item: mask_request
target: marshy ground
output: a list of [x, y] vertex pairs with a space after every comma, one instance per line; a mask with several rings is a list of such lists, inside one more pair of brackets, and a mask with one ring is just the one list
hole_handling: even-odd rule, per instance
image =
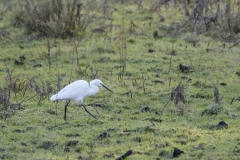
[[[47, 2], [29, 0], [20, 2], [15, 0], [7, 1], [2, 0], [0, 4], [0, 114], [0, 159], [7, 159], [173, 159], [240, 159], [239, 121], [240, 99], [239, 35], [239, 3], [234, 1], [220, 2], [200, 0], [196, 1], [116, 1], [74, 1], [54, 0]], [[97, 95], [84, 99], [89, 111], [97, 116], [99, 120], [92, 118], [79, 104], [71, 103], [68, 109], [67, 120], [63, 120], [64, 112], [64, 102], [53, 103], [48, 98], [66, 85], [80, 78], [89, 81], [97, 77], [114, 92], [113, 94], [101, 88]]]

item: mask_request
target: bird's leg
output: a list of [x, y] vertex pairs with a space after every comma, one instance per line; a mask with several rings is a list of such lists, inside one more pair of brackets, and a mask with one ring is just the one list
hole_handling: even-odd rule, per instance
[[56, 115], [57, 117], [57, 112], [58, 100], [56, 102]]
[[71, 100], [67, 101], [66, 100], [65, 107], [64, 120], [66, 120], [66, 116], [67, 106], [69, 105], [70, 101]]
[[98, 114], [99, 116], [99, 113], [95, 106], [94, 107], [94, 108]]
[[56, 102], [56, 110], [55, 123], [55, 128], [56, 126], [56, 122], [57, 112], [58, 100]]
[[82, 104], [86, 112], [88, 113], [97, 120], [98, 120], [96, 117], [87, 110], [85, 104], [83, 102]]

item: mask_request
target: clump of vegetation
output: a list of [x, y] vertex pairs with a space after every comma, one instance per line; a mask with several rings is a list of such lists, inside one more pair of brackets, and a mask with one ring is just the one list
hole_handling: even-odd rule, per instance
[[[27, 34], [33, 33], [37, 33], [39, 36], [50, 37], [62, 38], [71, 37], [75, 36], [84, 32], [91, 22], [95, 20], [97, 12], [97, 4], [93, 1], [88, 1], [87, 6], [76, 0], [71, 1], [57, 0], [43, 1], [35, 2], [32, 0], [27, 0], [25, 4], [21, 4], [17, 10], [15, 14], [15, 18], [14, 18], [12, 23], [15, 25], [19, 25], [24, 26], [25, 30]], [[85, 13], [81, 13], [84, 6]]]
[[180, 29], [179, 33], [180, 32], [185, 32], [185, 33], [190, 31], [193, 33], [198, 34], [202, 34], [207, 35], [213, 38], [216, 38], [223, 41], [227, 42], [231, 41], [232, 42], [236, 42], [236, 39], [234, 35], [240, 33], [240, 12], [239, 7], [235, 7], [235, 5], [240, 5], [237, 3], [233, 3], [229, 1], [222, 2], [220, 1], [213, 1], [199, 0], [197, 1], [188, 1], [180, 2], [179, 0], [178, 4], [181, 5], [184, 10], [185, 14], [188, 18], [187, 17], [186, 21], [182, 22], [180, 26], [177, 24], [179, 26], [174, 29]]

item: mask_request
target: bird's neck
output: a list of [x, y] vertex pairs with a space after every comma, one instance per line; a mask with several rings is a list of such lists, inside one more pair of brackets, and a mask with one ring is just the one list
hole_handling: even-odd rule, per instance
[[90, 88], [88, 92], [88, 95], [86, 96], [92, 96], [96, 94], [99, 90], [100, 89], [96, 86], [90, 86]]

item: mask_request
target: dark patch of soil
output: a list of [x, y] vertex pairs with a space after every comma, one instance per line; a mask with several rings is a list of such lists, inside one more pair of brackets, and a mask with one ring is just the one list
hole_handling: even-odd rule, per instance
[[128, 150], [128, 151], [118, 158], [115, 159], [118, 160], [122, 160], [131, 155], [132, 153], [133, 155], [133, 151], [132, 150]]
[[120, 140], [116, 140], [117, 145], [118, 144], [122, 143], [122, 141]]
[[6, 158], [6, 155], [0, 155], [0, 159], [3, 160]]
[[153, 49], [149, 49], [148, 52], [151, 53], [155, 52], [155, 50]]
[[150, 108], [147, 106], [143, 108], [142, 107], [141, 112], [146, 112], [150, 111]]
[[42, 143], [43, 144], [39, 146], [40, 148], [47, 149], [54, 148], [57, 144], [57, 143], [49, 141], [46, 141]]
[[226, 86], [228, 84], [223, 82], [219, 84], [222, 86]]
[[228, 128], [228, 124], [224, 121], [220, 121], [217, 126], [217, 129], [224, 129]]
[[[153, 82], [155, 83], [164, 84], [164, 82], [160, 80], [154, 80]], [[156, 77], [158, 77], [157, 75]]]
[[78, 140], [71, 140], [73, 141], [69, 141], [67, 144], [67, 146], [76, 146], [78, 144]]
[[81, 136], [77, 133], [73, 133], [75, 134], [66, 134], [66, 137], [77, 137]]
[[21, 133], [24, 133], [26, 131], [23, 130], [17, 129], [11, 132]]
[[110, 136], [107, 132], [105, 132], [101, 133], [98, 137], [98, 139], [101, 139], [99, 140], [106, 138]]
[[179, 68], [181, 71], [182, 72], [188, 73], [190, 70], [188, 66], [185, 66], [181, 64], [179, 64]]
[[16, 60], [15, 59], [14, 64], [18, 65], [22, 65], [25, 64], [21, 61]]
[[0, 148], [0, 152], [3, 152], [7, 149], [4, 148]]
[[68, 147], [67, 147], [63, 150], [66, 152], [70, 152], [70, 148]]
[[184, 152], [177, 148], [174, 148], [173, 154], [173, 158], [177, 158], [180, 154], [184, 153]]
[[27, 144], [23, 142], [21, 142], [22, 147], [23, 146], [27, 146]]
[[240, 71], [236, 71], [238, 72], [234, 72], [239, 76], [240, 76]]
[[19, 59], [22, 61], [26, 59], [26, 56], [24, 55], [20, 56], [19, 55]]

